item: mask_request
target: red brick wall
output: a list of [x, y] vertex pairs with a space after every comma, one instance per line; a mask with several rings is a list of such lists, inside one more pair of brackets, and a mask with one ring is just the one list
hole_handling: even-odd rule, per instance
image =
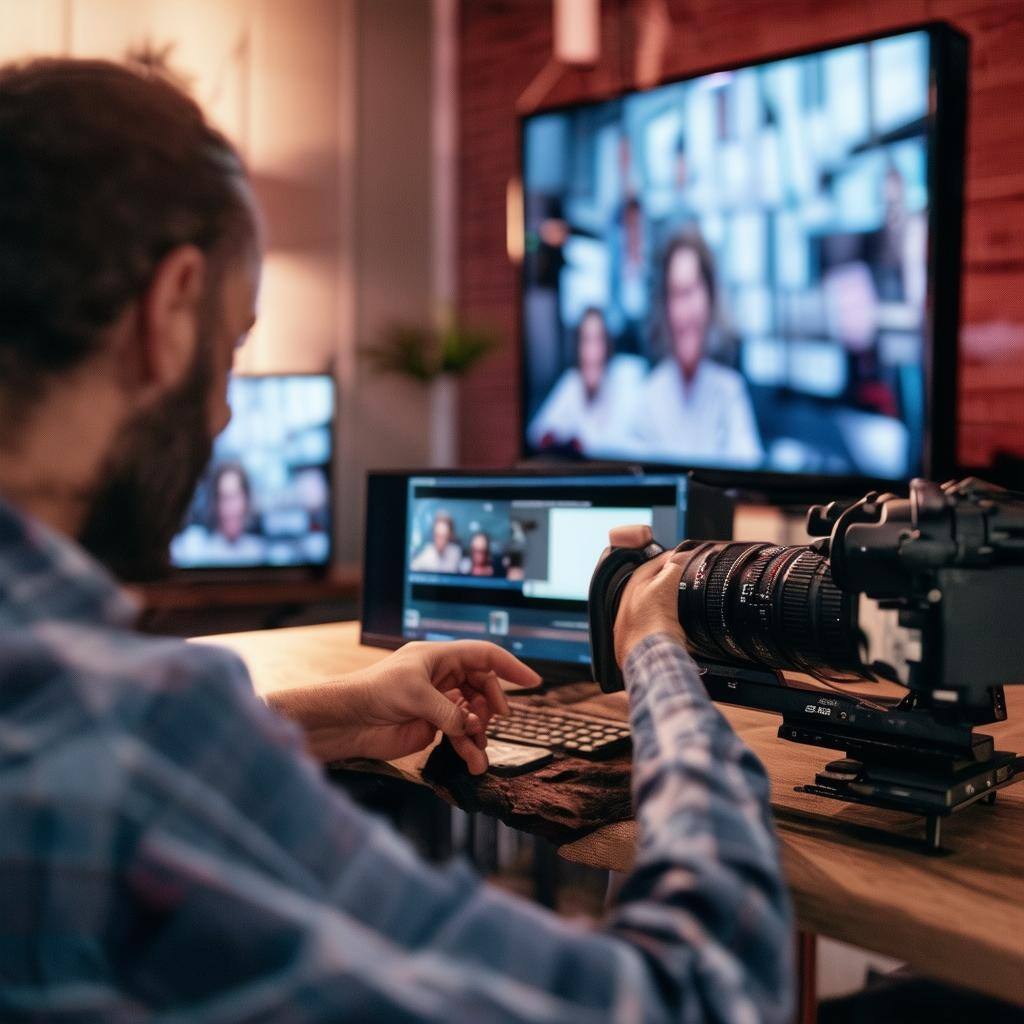
[[[789, 49], [825, 44], [858, 34], [929, 20], [947, 20], [971, 36], [972, 55], [967, 174], [959, 417], [961, 462], [985, 466], [1000, 449], [1024, 457], [1024, 114], [1024, 3], [1016, 0], [709, 0], [668, 0], [673, 27], [663, 71], [667, 79], [713, 65], [745, 62]], [[507, 466], [519, 456], [519, 410], [518, 271], [505, 256], [505, 183], [518, 172], [517, 99], [547, 62], [551, 52], [551, 0], [462, 0], [460, 15], [460, 171], [459, 302], [464, 316], [498, 326], [504, 335], [503, 349], [464, 381], [461, 394], [460, 447], [462, 461], [468, 465]], [[545, 99], [545, 105], [603, 95], [631, 85], [635, 31], [634, 0], [603, 0], [602, 62], [592, 71], [565, 71]]]

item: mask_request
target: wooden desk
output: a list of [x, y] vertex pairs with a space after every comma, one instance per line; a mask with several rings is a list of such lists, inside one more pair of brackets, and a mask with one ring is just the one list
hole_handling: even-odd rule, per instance
[[[721, 706], [723, 713], [766, 765], [773, 784], [772, 802], [800, 928], [903, 959], [921, 972], [1024, 1004], [1024, 783], [1000, 793], [996, 806], [977, 805], [946, 820], [943, 841], [951, 852], [934, 855], [920, 852], [921, 819], [796, 793], [792, 787], [809, 779], [835, 752], [788, 744], [776, 738], [777, 716]], [[343, 624], [206, 638], [234, 649], [246, 660], [259, 692], [321, 680], [379, 661], [387, 652], [358, 645], [358, 624]], [[625, 870], [632, 861], [636, 833], [631, 821], [610, 825], [560, 849], [566, 858], [596, 867]], [[1024, 691], [1008, 688], [1010, 720], [989, 729], [1005, 749], [1024, 751]], [[389, 770], [415, 781], [423, 756], [392, 764]], [[626, 714], [621, 694], [601, 699], [612, 716]]]

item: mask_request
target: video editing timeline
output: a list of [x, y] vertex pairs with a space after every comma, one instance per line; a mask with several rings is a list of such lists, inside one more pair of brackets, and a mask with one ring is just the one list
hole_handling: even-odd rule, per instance
[[528, 659], [587, 665], [589, 658], [586, 601], [590, 577], [613, 526], [639, 523], [651, 526], [657, 540], [673, 545], [685, 527], [688, 478], [673, 474], [639, 477], [622, 474], [597, 477], [412, 477], [408, 483], [406, 572], [403, 600], [403, 635], [408, 639], [472, 638], [493, 641]]

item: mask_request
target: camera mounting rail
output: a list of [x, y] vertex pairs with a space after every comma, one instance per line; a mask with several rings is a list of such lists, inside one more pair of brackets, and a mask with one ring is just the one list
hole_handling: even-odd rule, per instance
[[[927, 846], [936, 851], [941, 845], [941, 819], [980, 800], [993, 804], [998, 790], [1024, 778], [1024, 759], [1013, 753], [995, 750], [992, 736], [974, 733], [972, 725], [941, 719], [920, 703], [913, 692], [903, 699], [861, 697], [793, 682], [770, 670], [697, 661], [707, 693], [716, 702], [782, 714], [778, 735], [783, 740], [845, 751], [846, 758], [828, 763], [812, 783], [796, 787], [796, 792], [925, 816]], [[991, 721], [1005, 720], [1006, 712], [1002, 687], [991, 688]]]

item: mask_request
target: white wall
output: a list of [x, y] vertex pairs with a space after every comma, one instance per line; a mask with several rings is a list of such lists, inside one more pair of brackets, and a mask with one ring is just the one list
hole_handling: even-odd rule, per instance
[[[431, 128], [431, 6], [423, 0], [358, 0], [357, 114], [355, 244], [357, 253], [355, 337], [359, 349], [374, 345], [388, 326], [398, 321], [428, 322], [432, 315]], [[347, 426], [350, 433], [352, 459], [346, 471], [346, 493], [342, 495], [343, 517], [362, 523], [363, 475], [368, 468], [414, 467], [428, 463], [427, 399], [423, 387], [400, 378], [379, 376], [358, 358]]]

